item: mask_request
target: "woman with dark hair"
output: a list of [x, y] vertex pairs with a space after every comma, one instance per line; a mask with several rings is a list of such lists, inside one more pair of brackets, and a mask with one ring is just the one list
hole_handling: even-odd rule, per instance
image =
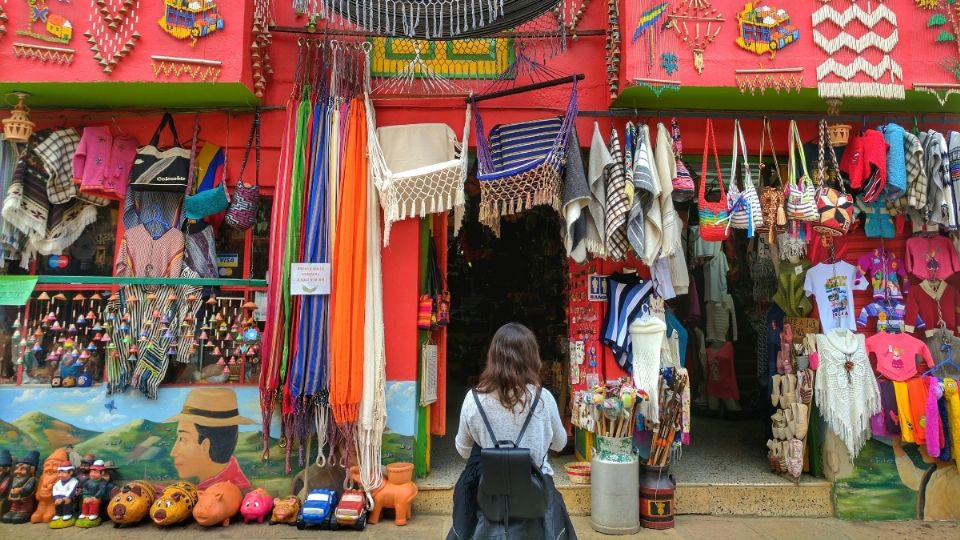
[[[447, 539], [513, 538], [520, 539], [577, 539], [561, 496], [553, 484], [553, 470], [547, 458], [548, 450], [561, 451], [566, 445], [567, 437], [555, 399], [549, 391], [541, 389], [539, 373], [541, 362], [536, 337], [527, 327], [517, 323], [508, 323], [497, 330], [491, 341], [484, 370], [475, 389], [467, 393], [461, 411], [459, 427], [455, 442], [457, 451], [469, 461], [455, 488], [453, 525]], [[478, 508], [477, 493], [481, 472], [480, 459], [481, 449], [493, 448], [497, 441], [492, 438], [484, 420], [484, 414], [497, 439], [518, 442], [517, 447], [529, 449], [533, 463], [543, 473], [548, 497], [546, 516], [541, 519], [492, 523]], [[523, 429], [522, 440], [516, 440]]]

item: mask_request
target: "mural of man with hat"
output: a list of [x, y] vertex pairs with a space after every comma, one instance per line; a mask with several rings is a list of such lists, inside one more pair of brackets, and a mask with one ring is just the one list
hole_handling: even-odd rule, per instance
[[240, 416], [235, 392], [229, 388], [196, 388], [189, 393], [179, 414], [167, 420], [167, 422], [178, 422], [176, 441], [170, 453], [180, 479], [195, 479], [199, 491], [219, 482], [230, 481], [242, 490], [248, 489], [250, 484], [233, 455], [238, 441], [238, 425], [255, 424], [251, 419]]
[[6, 500], [12, 481], [12, 472], [13, 462], [11, 453], [3, 447], [0, 451], [0, 517], [5, 513]]
[[35, 500], [35, 494], [37, 487], [36, 469], [40, 460], [39, 452], [31, 451], [23, 458], [17, 460], [14, 469], [14, 476], [7, 499], [10, 504], [10, 510], [3, 516], [2, 521], [6, 523], [26, 523], [29, 519], [34, 510]]

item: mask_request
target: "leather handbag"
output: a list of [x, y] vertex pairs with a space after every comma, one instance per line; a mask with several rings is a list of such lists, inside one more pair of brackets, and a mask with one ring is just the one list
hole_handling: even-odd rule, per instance
[[[260, 197], [259, 177], [261, 161], [260, 114], [258, 109], [255, 113], [242, 162], [238, 181], [224, 219], [228, 226], [240, 231], [244, 231], [252, 227], [256, 221]], [[255, 143], [255, 180], [253, 184], [244, 183], [243, 176], [251, 149]]]
[[[854, 223], [854, 212], [853, 197], [845, 191], [844, 182], [839, 176], [839, 166], [834, 147], [828, 136], [826, 120], [821, 120], [819, 126], [818, 187], [816, 201], [819, 220], [813, 227], [819, 234], [826, 236], [839, 236], [849, 233]], [[835, 189], [824, 184], [829, 179], [825, 161], [825, 151], [828, 147], [833, 169], [837, 175], [837, 183], [840, 189]]]
[[696, 196], [695, 185], [688, 168], [682, 158], [682, 144], [679, 126], [676, 118], [672, 118], [672, 137], [673, 141], [672, 148], [676, 164], [676, 176], [672, 181], [672, 200], [679, 202], [684, 202], [692, 200]]
[[[717, 151], [713, 126], [711, 119], [707, 119], [703, 157], [701, 169], [700, 186], [698, 193], [697, 204], [701, 239], [705, 241], [723, 241], [729, 237], [729, 227], [730, 215], [727, 197], [720, 167], [719, 157]], [[716, 201], [708, 201], [706, 197], [707, 185], [707, 175], [709, 150], [712, 145], [718, 187], [720, 191], [720, 199]]]
[[542, 387], [538, 387], [528, 413], [516, 439], [512, 441], [498, 439], [480, 402], [476, 389], [471, 390], [478, 410], [491, 440], [495, 441], [493, 448], [482, 448], [480, 457], [481, 473], [477, 491], [478, 506], [488, 520], [494, 523], [508, 523], [512, 520], [539, 519], [545, 517], [550, 495], [545, 478], [539, 466], [533, 460], [529, 449], [519, 446], [532, 418], [540, 399]]
[[758, 162], [758, 174], [763, 184], [763, 171], [766, 167], [763, 161], [763, 155], [766, 139], [770, 139], [771, 152], [774, 164], [769, 176], [769, 185], [762, 187], [759, 198], [763, 221], [757, 228], [759, 232], [768, 234], [768, 242], [773, 243], [778, 228], [782, 229], [786, 224], [786, 214], [784, 208], [784, 194], [783, 185], [780, 175], [780, 169], [775, 150], [768, 120], [764, 118]]
[[[785, 203], [787, 218], [791, 220], [817, 222], [819, 218], [816, 202], [816, 190], [807, 170], [806, 159], [796, 122], [791, 119], [790, 128], [790, 147], [788, 171], [789, 177], [785, 192]], [[799, 152], [803, 175], [797, 180], [797, 170], [796, 155]]]
[[[739, 229], [747, 229], [747, 238], [752, 238], [757, 228], [763, 225], [763, 218], [759, 199], [749, 165], [745, 141], [739, 120], [735, 118], [734, 127], [733, 152], [730, 173], [730, 182], [727, 195], [730, 211], [730, 226]], [[743, 152], [742, 171], [742, 178], [743, 190], [739, 189], [736, 182], [739, 157], [738, 150]]]
[[[166, 112], [153, 136], [147, 145], [139, 148], [131, 168], [129, 188], [134, 190], [147, 191], [157, 191], [181, 193], [185, 191], [190, 174], [191, 160], [191, 151], [181, 146], [171, 114]], [[161, 150], [159, 146], [161, 133], [167, 127], [172, 136], [173, 146]]]

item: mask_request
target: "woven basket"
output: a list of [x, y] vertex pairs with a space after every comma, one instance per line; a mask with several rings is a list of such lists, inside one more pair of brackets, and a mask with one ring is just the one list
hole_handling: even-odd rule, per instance
[[591, 477], [591, 466], [590, 462], [572, 462], [565, 465], [565, 469], [571, 482], [577, 484], [589, 484]]
[[842, 146], [847, 144], [852, 126], [845, 124], [834, 124], [827, 127], [830, 143], [835, 146]]

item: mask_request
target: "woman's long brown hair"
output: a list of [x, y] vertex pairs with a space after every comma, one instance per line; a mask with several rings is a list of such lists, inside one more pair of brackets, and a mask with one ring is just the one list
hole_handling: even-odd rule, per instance
[[520, 323], [508, 323], [497, 330], [492, 339], [489, 347], [485, 369], [480, 376], [477, 390], [482, 393], [495, 393], [500, 403], [511, 412], [518, 404], [523, 408], [526, 404], [528, 396], [526, 389], [527, 384], [539, 385], [541, 363], [537, 341], [533, 332]]

